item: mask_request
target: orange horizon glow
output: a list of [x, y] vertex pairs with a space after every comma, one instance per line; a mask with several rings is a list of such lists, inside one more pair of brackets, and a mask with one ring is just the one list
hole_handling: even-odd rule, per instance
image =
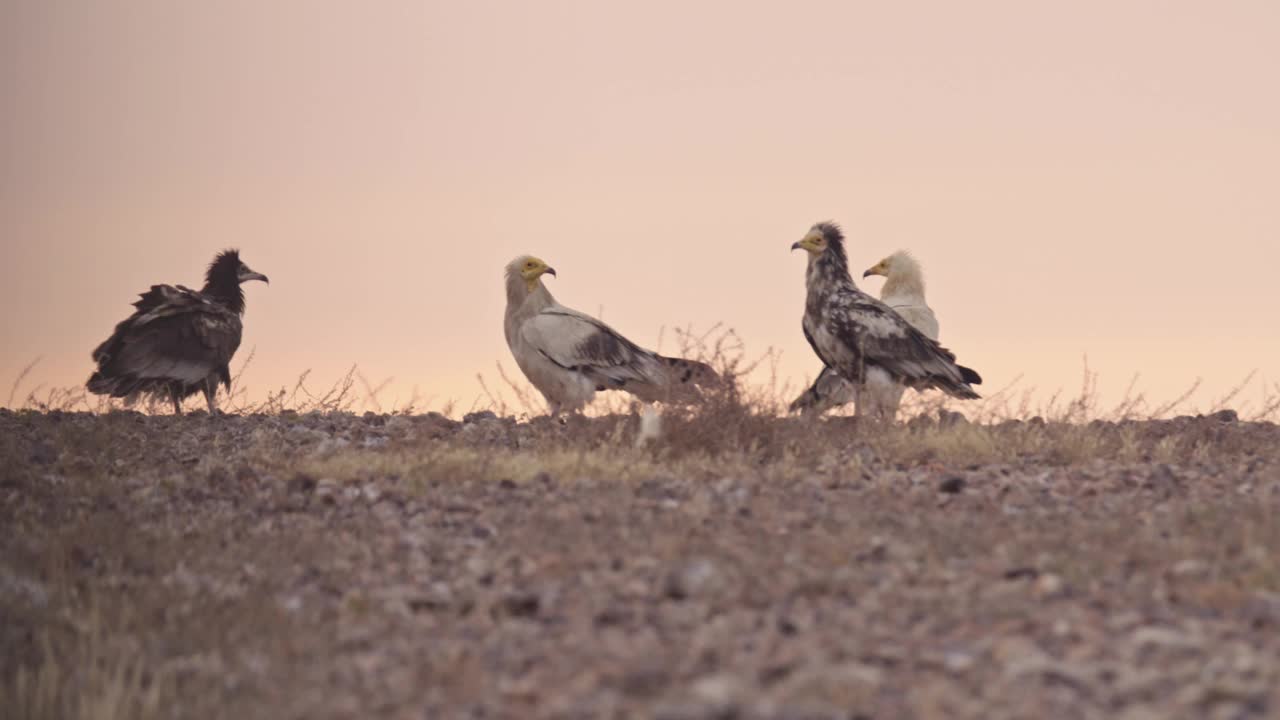
[[1086, 355], [1105, 403], [1118, 401], [1131, 381], [1157, 406], [1203, 380], [1187, 407], [1208, 407], [1257, 370], [1235, 406], [1254, 407], [1280, 382], [1279, 290], [1272, 276], [1280, 261], [1280, 94], [1270, 90], [1280, 59], [1280, 5], [1266, 2], [903, 3], [575, 2], [232, 2], [209, 4], [147, 1], [85, 3], [13, 2], [0, 9], [4, 118], [0, 123], [0, 234], [6, 241], [0, 280], [0, 405], [24, 366], [41, 357], [24, 386], [80, 386], [93, 369], [89, 354], [151, 283], [197, 285], [216, 251], [233, 246], [273, 283], [248, 285], [244, 341], [232, 369], [256, 352], [242, 380], [257, 398], [292, 384], [304, 369], [323, 387], [357, 365], [394, 405], [418, 392], [421, 410], [473, 406], [483, 395], [476, 373], [499, 385], [494, 363], [519, 376], [502, 336], [502, 267], [518, 253], [536, 253], [560, 272], [547, 285], [562, 303], [602, 317], [638, 344], [673, 351], [675, 328], [733, 327], [752, 358], [776, 347], [779, 373], [796, 388], [819, 368], [800, 331], [804, 258], [788, 249], [814, 221], [834, 219], [845, 227], [852, 266], [866, 268], [896, 249], [910, 248], [921, 261], [944, 344], [984, 376], [986, 394], [1015, 382], [1042, 397], [1079, 390]]

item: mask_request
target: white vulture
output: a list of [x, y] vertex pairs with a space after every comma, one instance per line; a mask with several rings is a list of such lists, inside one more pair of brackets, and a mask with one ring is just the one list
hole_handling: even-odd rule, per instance
[[828, 370], [852, 385], [859, 416], [866, 414], [867, 405], [861, 397], [866, 386], [899, 385], [920, 390], [934, 388], [961, 399], [980, 398], [970, 385], [981, 383], [981, 377], [971, 369], [958, 365], [953, 354], [910, 323], [885, 303], [857, 289], [849, 273], [842, 232], [834, 222], [814, 224], [806, 236], [791, 247], [807, 251], [806, 301], [802, 324], [806, 339]]
[[180, 285], [154, 285], [135, 302], [135, 312], [117, 325], [112, 335], [92, 352], [97, 369], [86, 383], [90, 392], [122, 398], [131, 403], [142, 394], [172, 401], [175, 414], [181, 414], [181, 400], [197, 392], [204, 393], [210, 414], [217, 414], [215, 395], [220, 381], [229, 391], [231, 382], [229, 363], [241, 341], [245, 299], [241, 284], [253, 280], [268, 282], [267, 276], [253, 271], [241, 261], [237, 250], [226, 250], [215, 257], [207, 270], [205, 285], [198, 292]]
[[[878, 275], [887, 278], [880, 292], [880, 299], [926, 336], [935, 341], [939, 339], [939, 325], [935, 315], [925, 300], [925, 284], [920, 264], [908, 251], [899, 251], [883, 259], [863, 273], [863, 278]], [[790, 410], [820, 414], [838, 406], [854, 401], [855, 388], [825, 365], [813, 385], [791, 404]], [[871, 414], [892, 421], [896, 416], [905, 388], [902, 384], [885, 380], [878, 373], [869, 377], [863, 400], [868, 404]]]
[[590, 402], [598, 390], [625, 390], [646, 402], [690, 400], [698, 396], [698, 386], [717, 382], [717, 375], [711, 367], [701, 362], [662, 356], [638, 346], [598, 319], [559, 304], [541, 281], [544, 274], [556, 275], [555, 270], [536, 257], [522, 256], [510, 261], [505, 270], [507, 301], [504, 322], [506, 340], [520, 369], [546, 399], [552, 418], [562, 411], [577, 412]]

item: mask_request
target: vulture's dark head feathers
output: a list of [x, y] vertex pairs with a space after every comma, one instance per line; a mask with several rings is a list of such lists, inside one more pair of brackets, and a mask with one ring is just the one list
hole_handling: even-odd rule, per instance
[[240, 287], [241, 283], [253, 280], [269, 281], [266, 275], [253, 271], [240, 259], [238, 249], [227, 249], [217, 255], [206, 270], [206, 281], [203, 292], [217, 297], [238, 313], [244, 310], [244, 295]]
[[844, 246], [844, 237], [840, 226], [832, 221], [825, 221], [814, 224], [802, 239], [792, 245], [792, 249], [802, 249], [809, 253], [813, 259], [830, 263], [847, 270], [847, 258]]

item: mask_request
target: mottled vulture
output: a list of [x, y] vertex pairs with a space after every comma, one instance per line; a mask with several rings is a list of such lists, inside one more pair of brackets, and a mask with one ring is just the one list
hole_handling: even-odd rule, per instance
[[[806, 301], [802, 324], [805, 336], [824, 366], [855, 386], [855, 396], [860, 395], [867, 382], [889, 382], [920, 390], [934, 388], [961, 399], [979, 398], [971, 385], [981, 383], [981, 377], [971, 369], [956, 364], [954, 355], [912, 325], [886, 304], [858, 290], [850, 276], [842, 231], [835, 223], [817, 223], [792, 249], [804, 249], [808, 255], [806, 275]], [[863, 415], [865, 404], [855, 399], [858, 414]]]
[[[908, 251], [899, 251], [883, 259], [863, 273], [864, 278], [877, 275], [887, 278], [880, 292], [880, 300], [932, 340], [939, 340], [939, 325], [935, 315], [925, 300], [925, 284], [920, 264]], [[820, 414], [832, 408], [855, 401], [855, 387], [825, 365], [812, 386], [791, 404], [791, 411]], [[868, 404], [870, 414], [888, 420], [895, 419], [905, 387], [873, 372], [870, 376], [862, 399]]]

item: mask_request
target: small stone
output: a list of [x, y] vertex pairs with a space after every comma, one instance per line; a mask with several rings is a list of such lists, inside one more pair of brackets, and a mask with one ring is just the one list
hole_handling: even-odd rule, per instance
[[957, 494], [963, 491], [966, 486], [967, 482], [965, 478], [961, 476], [950, 476], [943, 480], [938, 487], [938, 491], [945, 494]]
[[1038, 578], [1040, 574], [1038, 568], [1027, 566], [1021, 566], [1007, 569], [1003, 575], [1004, 579], [1009, 580], [1026, 580]]
[[441, 582], [436, 582], [431, 584], [421, 592], [414, 594], [405, 600], [407, 608], [413, 613], [418, 613], [443, 610], [454, 604], [455, 599], [452, 589], [448, 584]]
[[1209, 572], [1209, 565], [1203, 561], [1195, 559], [1188, 559], [1176, 563], [1172, 568], [1172, 574], [1179, 577], [1201, 577], [1205, 575]]
[[677, 600], [682, 600], [708, 593], [714, 589], [720, 577], [719, 571], [712, 561], [702, 558], [698, 558], [688, 562], [669, 573], [666, 579], [664, 590], [667, 597]]
[[707, 704], [723, 715], [728, 712], [735, 704], [735, 699], [742, 694], [742, 683], [733, 676], [725, 673], [720, 673], [701, 678], [693, 683], [692, 694], [697, 700]]
[[974, 656], [965, 652], [953, 651], [945, 654], [943, 661], [943, 665], [949, 672], [956, 673], [963, 673], [974, 667], [976, 663]]
[[1065, 583], [1060, 576], [1052, 573], [1046, 573], [1039, 576], [1035, 581], [1033, 586], [1033, 590], [1037, 597], [1041, 599], [1052, 599], [1060, 596], [1064, 594], [1066, 588]]
[[463, 417], [463, 424], [474, 424], [489, 420], [497, 420], [498, 416], [492, 411], [485, 410], [476, 412], [468, 413]]
[[500, 610], [505, 616], [525, 618], [536, 617], [541, 606], [541, 599], [537, 594], [528, 592], [519, 592], [504, 596], [499, 605]]
[[312, 450], [312, 455], [321, 455], [328, 454], [347, 447], [351, 444], [349, 440], [343, 437], [334, 437], [324, 436], [316, 445]]
[[1047, 654], [1034, 642], [1030, 638], [1019, 636], [1012, 636], [997, 640], [992, 647], [992, 656], [999, 663], [1004, 666], [1006, 672], [1012, 674], [1019, 674], [1033, 667], [1038, 667], [1049, 658]]
[[304, 473], [297, 473], [286, 483], [287, 490], [292, 493], [301, 493], [305, 494], [313, 492], [317, 487], [318, 482], [315, 478]]
[[1189, 636], [1177, 630], [1159, 626], [1145, 626], [1134, 631], [1131, 637], [1131, 644], [1137, 648], [1161, 648], [1173, 650], [1184, 650], [1199, 649], [1200, 644]]
[[1239, 421], [1239, 417], [1237, 412], [1231, 409], [1222, 409], [1207, 416], [1209, 419], [1224, 423], [1235, 423]]
[[337, 500], [337, 496], [340, 490], [337, 482], [329, 478], [323, 478], [315, 481], [314, 490], [315, 496], [327, 504], [336, 504]]

